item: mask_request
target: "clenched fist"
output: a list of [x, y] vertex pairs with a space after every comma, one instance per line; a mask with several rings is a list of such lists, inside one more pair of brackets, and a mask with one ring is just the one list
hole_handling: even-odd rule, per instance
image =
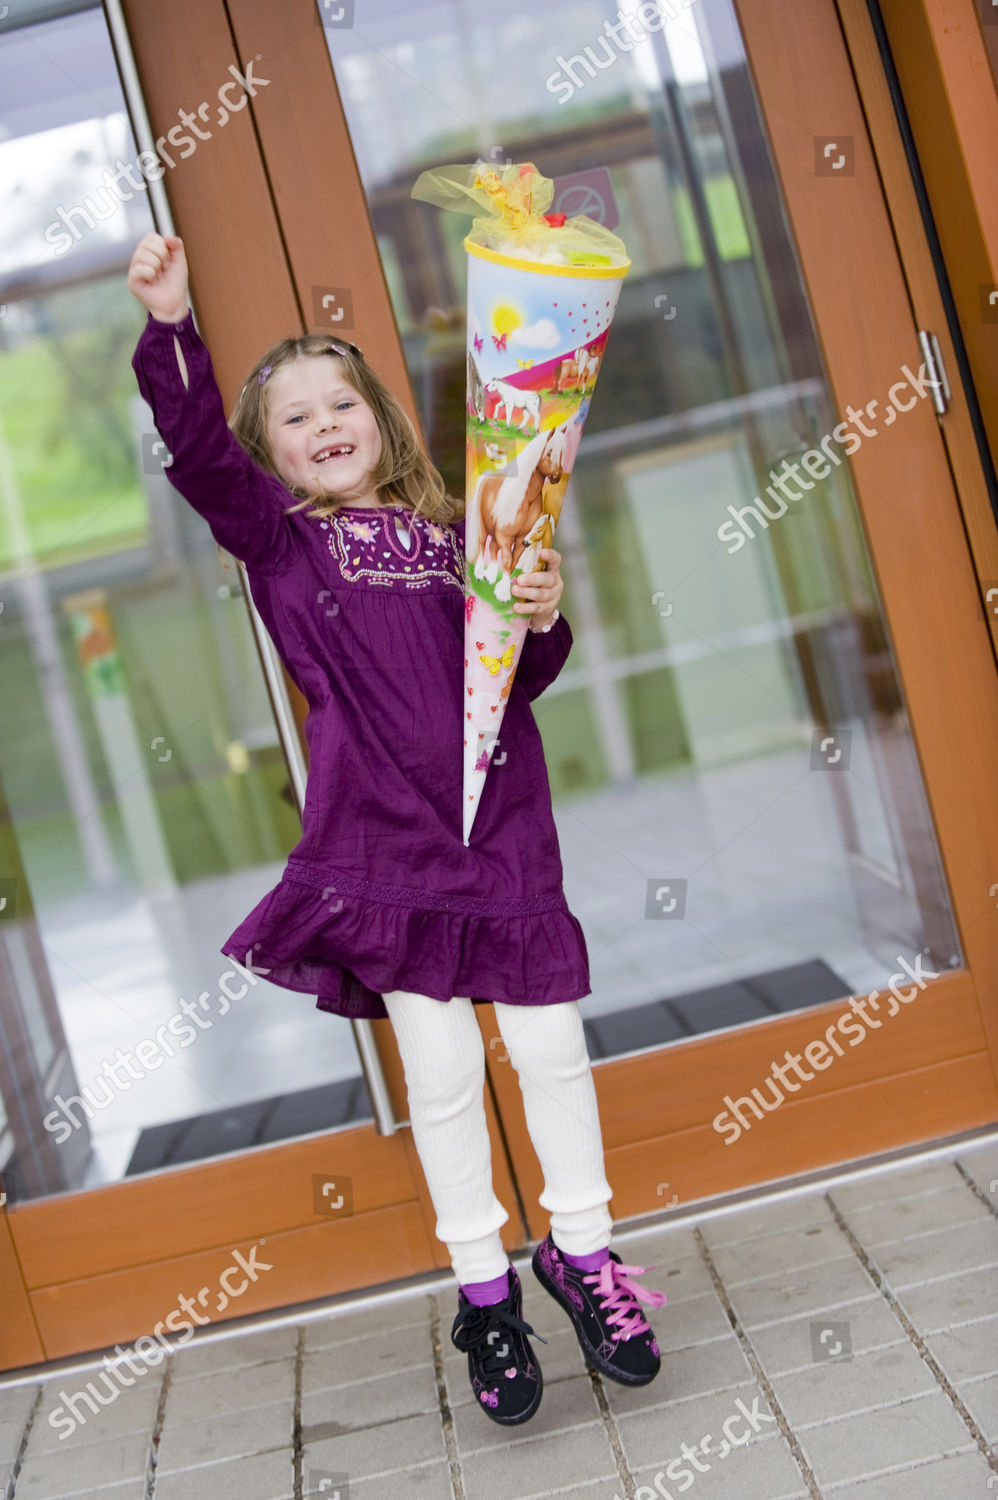
[[138, 244], [131, 261], [126, 282], [129, 289], [157, 321], [172, 323], [180, 322], [189, 312], [187, 296], [188, 270], [182, 240], [174, 235], [163, 236], [156, 232], [149, 232]]

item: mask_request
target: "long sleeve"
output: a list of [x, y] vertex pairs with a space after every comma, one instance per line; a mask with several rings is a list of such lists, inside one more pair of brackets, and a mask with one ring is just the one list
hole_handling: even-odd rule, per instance
[[[229, 429], [207, 349], [194, 326], [191, 312], [180, 323], [160, 322], [150, 314], [132, 360], [140, 392], [152, 410], [156, 428], [173, 458], [165, 473], [175, 488], [208, 523], [214, 538], [230, 553], [265, 573], [280, 573], [296, 559], [297, 545], [292, 524], [283, 513], [295, 502], [280, 481], [258, 468]], [[174, 339], [179, 341], [187, 371], [188, 386], [184, 387]]]
[[570, 652], [573, 640], [571, 628], [562, 614], [548, 633], [528, 631], [517, 667], [516, 680], [525, 688], [529, 700], [533, 701], [556, 679]]

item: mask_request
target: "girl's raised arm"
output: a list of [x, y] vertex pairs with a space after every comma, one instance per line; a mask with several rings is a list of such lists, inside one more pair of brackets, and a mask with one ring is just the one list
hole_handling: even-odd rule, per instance
[[128, 276], [128, 287], [150, 314], [132, 360], [141, 394], [152, 408], [155, 425], [172, 457], [166, 474], [179, 493], [204, 517], [217, 541], [236, 557], [263, 572], [281, 572], [293, 563], [298, 552], [294, 530], [285, 513], [291, 499], [281, 482], [255, 465], [229, 428], [208, 352], [195, 328], [187, 297], [187, 267], [181, 240], [152, 233], [145, 236], [134, 253]]

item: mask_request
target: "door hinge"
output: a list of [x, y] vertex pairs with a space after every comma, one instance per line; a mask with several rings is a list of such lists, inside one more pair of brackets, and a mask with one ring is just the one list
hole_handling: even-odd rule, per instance
[[944, 415], [951, 403], [951, 392], [942, 357], [939, 341], [935, 334], [920, 329], [917, 335], [929, 377], [926, 383], [931, 387], [933, 404], [938, 415]]

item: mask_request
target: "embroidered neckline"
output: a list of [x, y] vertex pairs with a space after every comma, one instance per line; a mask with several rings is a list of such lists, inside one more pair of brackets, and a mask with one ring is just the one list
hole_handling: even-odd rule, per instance
[[401, 540], [397, 532], [395, 516], [390, 519], [387, 515], [383, 519], [383, 529], [386, 541], [395, 555], [404, 561], [410, 563], [414, 562], [419, 557], [422, 550], [422, 537], [418, 528], [413, 524], [406, 529], [410, 539], [410, 546], [415, 540], [415, 550], [410, 552], [402, 549], [399, 544]]
[[331, 516], [327, 531], [327, 544], [346, 583], [362, 581], [376, 587], [394, 587], [401, 583], [408, 590], [438, 589], [441, 583], [463, 590], [465, 570], [463, 547], [450, 526], [417, 518], [410, 509], [409, 550], [404, 550], [395, 531], [395, 517], [406, 507], [385, 507], [380, 526], [376, 517], [376, 508], [348, 508]]

